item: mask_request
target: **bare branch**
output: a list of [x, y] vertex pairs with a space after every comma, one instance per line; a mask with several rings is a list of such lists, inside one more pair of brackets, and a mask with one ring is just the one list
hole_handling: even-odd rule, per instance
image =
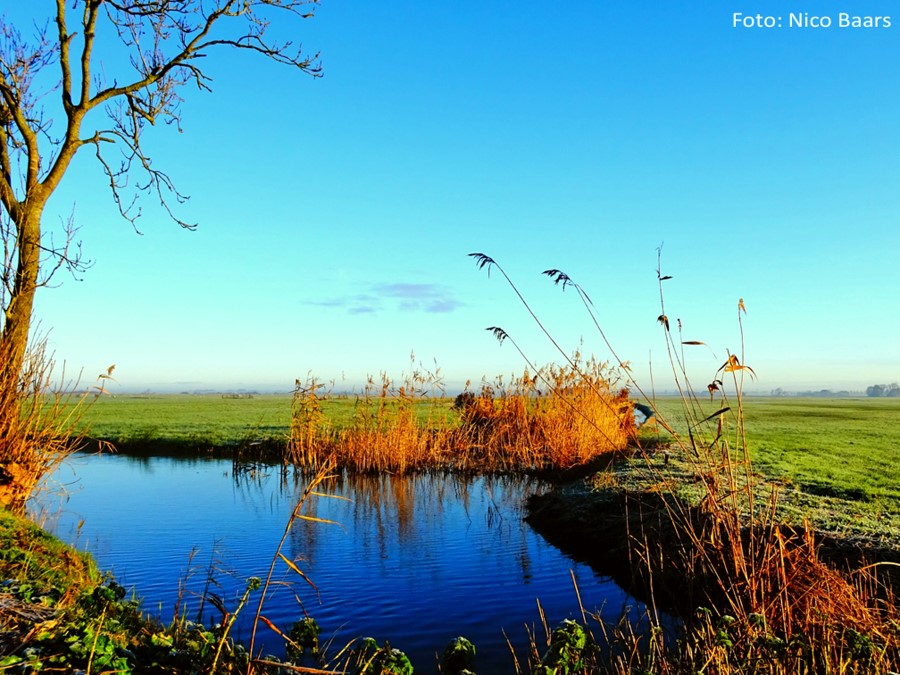
[[45, 206], [82, 148], [92, 145], [121, 215], [134, 225], [141, 214], [140, 199], [154, 197], [169, 216], [182, 227], [193, 228], [171, 209], [186, 200], [168, 174], [156, 167], [142, 140], [144, 132], [160, 123], [180, 128], [183, 87], [190, 86], [209, 92], [211, 82], [203, 59], [221, 50], [251, 51], [273, 62], [288, 65], [315, 77], [322, 75], [317, 54], [307, 58], [300, 47], [276, 34], [283, 29], [285, 14], [301, 20], [312, 16], [317, 0], [56, 0], [54, 16], [28, 36], [0, 14], [0, 235], [3, 241], [3, 266], [0, 272], [0, 352], [7, 356], [0, 364], [0, 388], [14, 380], [23, 363], [36, 287], [47, 285], [62, 268], [78, 276], [90, 263], [83, 260], [73, 220], [49, 234], [41, 229]]
[[[301, 19], [312, 17], [317, 1], [281, 0], [191, 0], [56, 0], [55, 29], [37, 28], [32, 39], [24, 39], [18, 28], [0, 18], [0, 199], [9, 213], [40, 183], [49, 195], [60, 182], [76, 152], [85, 145], [98, 143], [95, 131], [82, 138], [81, 127], [89, 112], [103, 106], [114, 127], [102, 137], [119, 145], [126, 159], [116, 170], [106, 161], [100, 162], [115, 191], [123, 187], [124, 172], [133, 167], [144, 172], [146, 180], [131, 183], [136, 191], [155, 194], [163, 207], [181, 226], [190, 226], [174, 214], [169, 204], [182, 203], [185, 199], [166, 174], [154, 168], [140, 141], [147, 124], [155, 125], [160, 121], [180, 127], [182, 99], [178, 91], [190, 83], [200, 91], [210, 91], [210, 80], [202, 65], [203, 59], [219, 48], [251, 51], [277, 63], [289, 65], [318, 78], [322, 73], [317, 54], [307, 57], [291, 42], [268, 39], [274, 13], [289, 13]], [[108, 83], [94, 55], [100, 20], [112, 27], [121, 45], [130, 51], [129, 61], [111, 63], [116, 76]], [[45, 115], [41, 100], [46, 94], [35, 85], [36, 77], [50, 64], [58, 65], [56, 84], [49, 87], [59, 89], [65, 124], [60, 133], [50, 133], [54, 114]], [[66, 19], [67, 4], [81, 11], [79, 30], [72, 31]], [[121, 213], [133, 224], [140, 212], [114, 195]], [[73, 71], [72, 53], [79, 45], [78, 63]]]
[[56, 21], [60, 51], [59, 56], [59, 64], [61, 72], [61, 81], [62, 89], [61, 94], [63, 106], [67, 116], [71, 116], [73, 105], [71, 94], [72, 90], [72, 83], [70, 61], [70, 50], [72, 38], [67, 29], [65, 17], [65, 0], [57, 0], [57, 10]]
[[[136, 76], [131, 82], [98, 87], [96, 92], [82, 103], [86, 111], [115, 100], [115, 104], [105, 106], [107, 116], [113, 123], [113, 128], [82, 140], [82, 144], [93, 143], [120, 212], [135, 227], [142, 210], [135, 209], [136, 199], [125, 200], [121, 192], [126, 186], [126, 174], [137, 167], [145, 174], [146, 182], [133, 184], [136, 193], [146, 192], [155, 194], [170, 217], [183, 227], [195, 227], [176, 216], [170, 207], [170, 198], [182, 204], [187, 198], [177, 190], [168, 175], [152, 167], [152, 161], [140, 143], [146, 124], [155, 125], [161, 120], [180, 129], [182, 100], [178, 90], [192, 82], [200, 91], [210, 91], [210, 79], [199, 65], [200, 61], [217, 48], [250, 50], [278, 63], [290, 65], [314, 76], [322, 75], [317, 54], [307, 59], [291, 42], [271, 43], [264, 38], [270, 23], [258, 11], [262, 9], [283, 10], [303, 18], [311, 17], [310, 3], [291, 0], [220, 0], [211, 11], [204, 12], [199, 0], [145, 0], [109, 1], [95, 0], [98, 4], [104, 4], [106, 17], [115, 29], [122, 44], [131, 49], [130, 65]], [[99, 143], [103, 141], [113, 141], [122, 148], [123, 158], [117, 169], [104, 158]], [[244, 29], [235, 37], [213, 37], [214, 32], [221, 33], [223, 23], [242, 20]], [[94, 35], [86, 26], [85, 35]], [[177, 45], [177, 51], [170, 50], [172, 44]]]
[[73, 210], [62, 229], [63, 241], [61, 245], [57, 244], [52, 232], [46, 238], [46, 243], [41, 243], [40, 248], [44, 254], [41, 267], [41, 276], [38, 282], [38, 286], [52, 286], [51, 282], [56, 273], [61, 269], [66, 269], [76, 280], [80, 280], [79, 275], [93, 265], [93, 261], [83, 259], [82, 248], [82, 242], [75, 238], [80, 228], [76, 223]]
[[[18, 29], [10, 24], [0, 21], [0, 124], [3, 128], [4, 152], [9, 153], [23, 153], [27, 159], [23, 182], [26, 189], [37, 184], [40, 178], [41, 160], [38, 144], [39, 134], [49, 132], [49, 126], [37, 104], [42, 94], [35, 90], [35, 77], [56, 58], [55, 51], [47, 37], [47, 27], [39, 30], [33, 42], [26, 40]], [[8, 167], [11, 163], [7, 158], [2, 164]], [[10, 184], [10, 190], [16, 187]]]
[[[57, 239], [53, 232], [45, 235], [38, 247], [42, 253], [40, 278], [35, 282], [38, 287], [52, 286], [52, 281], [59, 270], [64, 269], [71, 274], [73, 278], [80, 279], [79, 275], [92, 266], [94, 262], [83, 258], [82, 242], [76, 238], [80, 228], [76, 223], [73, 212], [69, 216], [65, 224], [61, 227], [62, 243], [58, 243]], [[3, 257], [0, 272], [0, 306], [5, 310], [7, 306], [7, 299], [13, 296], [17, 269], [18, 247], [17, 229], [12, 219], [0, 216], [0, 236], [3, 242]]]

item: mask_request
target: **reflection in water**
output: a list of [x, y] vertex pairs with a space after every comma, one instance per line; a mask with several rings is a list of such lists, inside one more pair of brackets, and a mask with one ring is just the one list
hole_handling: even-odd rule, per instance
[[[610, 621], [640, 610], [614, 583], [564, 556], [535, 533], [522, 521], [524, 497], [544, 487], [531, 479], [427, 474], [409, 476], [340, 474], [319, 487], [323, 494], [304, 505], [305, 516], [337, 522], [334, 526], [308, 520], [295, 520], [283, 553], [294, 560], [316, 586], [310, 587], [284, 565], [278, 565], [278, 583], [267, 597], [263, 615], [285, 629], [309, 611], [338, 648], [354, 637], [370, 635], [407, 651], [418, 672], [434, 672], [435, 654], [456, 635], [464, 635], [476, 643], [478, 671], [499, 673], [515, 671], [503, 630], [522, 656], [528, 637], [524, 626], [538, 622], [537, 599], [551, 624], [580, 615], [570, 569], [588, 612], [596, 608]], [[186, 574], [190, 551], [200, 548], [193, 561], [197, 573], [185, 581], [189, 599], [188, 616], [195, 616], [205, 584], [204, 569], [211, 559], [231, 572], [217, 574], [213, 589], [231, 608], [249, 576], [265, 576], [292, 510], [307, 484], [306, 477], [274, 467], [255, 467], [254, 471], [233, 473], [230, 461], [108, 456], [75, 456], [56, 475], [61, 483], [79, 480], [84, 489], [73, 491], [53, 527], [61, 537], [90, 550], [102, 566], [144, 598], [144, 608], [168, 620], [172, 615], [180, 578]], [[261, 632], [266, 651], [278, 653], [283, 649], [274, 634]], [[248, 637], [252, 610], [238, 622], [238, 636]]]
[[[462, 526], [464, 534], [473, 527], [473, 517], [482, 521], [474, 525], [480, 534], [464, 541], [477, 545], [468, 549], [468, 556], [478, 559], [483, 564], [499, 550], [516, 551], [521, 577], [527, 583], [529, 562], [525, 533], [529, 530], [520, 517], [523, 496], [541, 488], [541, 482], [528, 478], [469, 477], [458, 475], [430, 473], [410, 476], [342, 474], [320, 486], [323, 493], [344, 500], [342, 504], [334, 505], [327, 498], [311, 499], [304, 512], [308, 516], [333, 520], [345, 526], [351, 525], [357, 538], [355, 543], [363, 553], [385, 561], [395, 552], [406, 552], [409, 564], [421, 564], [422, 559], [430, 560], [456, 553], [445, 548], [453, 543], [441, 535], [447, 525], [453, 528]], [[291, 533], [292, 552], [314, 567], [318, 554], [319, 537], [331, 542], [332, 534], [324, 531], [322, 523], [300, 520], [295, 523]], [[281, 491], [293, 502], [306, 484], [301, 476], [281, 480]]]
[[[528, 528], [521, 519], [524, 496], [544, 489], [545, 484], [540, 480], [525, 476], [471, 476], [443, 473], [424, 473], [415, 475], [363, 474], [340, 472], [318, 486], [322, 496], [308, 500], [301, 513], [314, 519], [334, 520], [340, 526], [352, 525], [354, 531], [361, 536], [357, 544], [380, 558], [387, 558], [391, 550], [403, 549], [430, 556], [438, 552], [420, 549], [429, 543], [428, 533], [440, 530], [448, 517], [455, 525], [464, 521], [466, 528], [471, 527], [473, 517], [483, 520], [477, 526], [494, 535], [472, 554], [493, 555], [497, 548], [509, 549], [515, 546], [513, 538], [518, 536], [522, 577], [527, 580], [529, 564], [524, 536]], [[292, 470], [284, 471], [277, 467], [254, 467], [251, 471], [232, 472], [235, 491], [248, 508], [258, 510], [264, 507], [273, 512], [288, 512], [307, 486], [308, 476]], [[322, 522], [298, 519], [291, 531], [291, 543], [296, 554], [310, 565], [314, 565], [321, 536], [327, 543], [332, 535], [324, 531]], [[342, 505], [329, 504], [330, 498], [342, 500]], [[472, 509], [473, 492], [478, 505]]]

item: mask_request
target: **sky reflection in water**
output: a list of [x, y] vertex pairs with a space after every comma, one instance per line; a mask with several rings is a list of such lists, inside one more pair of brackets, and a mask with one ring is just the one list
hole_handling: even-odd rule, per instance
[[[504, 630], [524, 661], [528, 627], [539, 622], [538, 599], [551, 624], [581, 615], [570, 574], [574, 574], [586, 609], [615, 622], [626, 608], [638, 605], [617, 586], [547, 543], [522, 521], [524, 496], [542, 487], [531, 480], [424, 475], [413, 477], [345, 477], [328, 483], [322, 491], [348, 499], [314, 498], [303, 513], [337, 522], [333, 525], [297, 520], [282, 552], [297, 563], [316, 586], [315, 590], [279, 563], [275, 579], [293, 582], [292, 587], [275, 586], [268, 597], [262, 614], [284, 629], [303, 615], [296, 596], [338, 648], [354, 637], [371, 636], [406, 651], [419, 672], [432, 672], [435, 656], [453, 636], [464, 635], [476, 644], [478, 670], [497, 673], [514, 671]], [[202, 593], [209, 564], [218, 568], [212, 589], [233, 609], [248, 576], [264, 577], [305, 480], [270, 469], [254, 476], [233, 477], [231, 461], [77, 455], [54, 476], [69, 492], [61, 504], [45, 499], [48, 529], [92, 552], [99, 564], [142, 597], [145, 610], [170, 621], [177, 598], [178, 580], [193, 570], [186, 587], [194, 594]], [[238, 635], [247, 638], [257, 595], [238, 623]], [[260, 631], [267, 651], [279, 654], [283, 649], [272, 633]], [[197, 615], [198, 598], [189, 594], [189, 617]], [[208, 621], [214, 610], [206, 604], [203, 620]]]

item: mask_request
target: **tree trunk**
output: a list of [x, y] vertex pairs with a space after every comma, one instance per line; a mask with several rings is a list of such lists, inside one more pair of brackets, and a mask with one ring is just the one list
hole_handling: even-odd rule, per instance
[[29, 447], [32, 441], [21, 425], [23, 396], [29, 387], [20, 382], [27, 350], [35, 293], [37, 288], [40, 263], [40, 220], [44, 205], [30, 200], [11, 214], [17, 226], [18, 259], [16, 276], [0, 338], [0, 505], [20, 513], [24, 508], [24, 503], [40, 476], [35, 476], [33, 456], [38, 449]]
[[3, 358], [0, 370], [0, 387], [15, 383], [21, 370], [27, 346], [35, 295], [37, 287], [40, 264], [40, 222], [43, 209], [43, 203], [37, 207], [26, 202], [17, 216], [18, 246], [18, 263], [14, 287], [6, 313], [2, 336], [0, 336], [0, 354]]

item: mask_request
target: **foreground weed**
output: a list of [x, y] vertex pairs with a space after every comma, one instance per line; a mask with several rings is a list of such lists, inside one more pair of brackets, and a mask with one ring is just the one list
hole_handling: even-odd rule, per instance
[[474, 644], [464, 637], [460, 636], [450, 641], [443, 651], [442, 664], [442, 672], [452, 675], [472, 675], [474, 671], [474, 665], [476, 653], [476, 648]]
[[364, 638], [359, 645], [350, 650], [347, 661], [342, 670], [350, 675], [412, 675], [414, 671], [412, 664], [404, 652], [391, 646], [387, 641], [381, 647], [374, 638]]
[[[273, 555], [267, 575], [262, 583], [260, 596], [255, 613], [249, 644], [249, 653], [253, 654], [256, 641], [258, 626], [262, 622], [282, 637], [286, 637], [274, 624], [262, 614], [265, 602], [271, 587], [276, 583], [273, 578], [276, 567], [280, 562], [284, 565], [301, 580], [315, 589], [315, 586], [306, 574], [298, 567], [297, 562], [286, 557], [282, 552], [283, 547], [294, 524], [298, 520], [304, 520], [317, 523], [337, 524], [333, 521], [316, 517], [303, 512], [311, 498], [341, 498], [336, 496], [323, 493], [317, 491], [318, 486], [333, 477], [331, 473], [332, 467], [326, 464], [321, 466], [307, 484], [303, 492], [297, 501], [286, 524], [285, 529]], [[247, 675], [252, 672], [248, 664]], [[259, 580], [256, 580], [256, 587], [259, 588]]]

